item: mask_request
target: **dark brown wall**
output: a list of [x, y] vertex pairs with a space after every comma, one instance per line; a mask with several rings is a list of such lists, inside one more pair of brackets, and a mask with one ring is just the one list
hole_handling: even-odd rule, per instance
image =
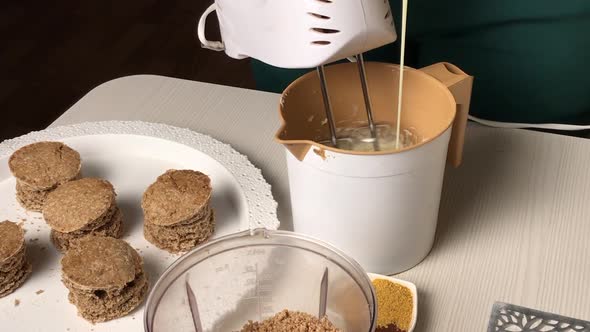
[[[32, 130], [43, 129], [91, 89], [103, 82], [122, 76], [136, 74], [155, 74], [242, 87], [254, 87], [247, 60], [238, 61], [228, 58], [225, 54], [201, 49], [196, 38], [196, 20], [212, 0], [63, 0], [54, 1], [3, 0], [0, 4], [0, 110], [2, 117], [0, 124], [0, 140], [24, 134]], [[208, 31], [217, 31], [216, 22], [213, 18], [209, 24]]]

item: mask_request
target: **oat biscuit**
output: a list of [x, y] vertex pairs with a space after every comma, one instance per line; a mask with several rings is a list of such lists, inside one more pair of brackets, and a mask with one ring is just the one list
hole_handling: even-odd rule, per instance
[[189, 250], [204, 242], [212, 235], [215, 228], [215, 221], [214, 214], [210, 206], [212, 191], [210, 178], [201, 172], [190, 170], [169, 170], [158, 178], [144, 193], [142, 200], [142, 208], [144, 212], [144, 235], [147, 240], [160, 248], [173, 253]]
[[160, 226], [147, 223], [144, 224], [144, 235], [147, 240], [159, 248], [173, 253], [187, 251], [208, 240], [214, 232], [215, 222], [214, 212], [211, 210], [207, 216], [201, 220], [186, 224], [180, 224], [169, 226]]
[[93, 323], [116, 319], [129, 313], [143, 301], [148, 289], [148, 281], [144, 272], [142, 259], [134, 249], [124, 241], [110, 237], [88, 236], [74, 241], [62, 260], [62, 281], [70, 292], [68, 296], [70, 302], [77, 307], [79, 315]]
[[14, 152], [9, 159], [9, 169], [13, 175], [17, 180], [17, 185], [16, 189], [18, 202], [24, 207], [29, 210], [36, 211], [40, 211], [43, 205], [44, 199], [48, 193], [60, 185], [79, 177], [81, 165], [80, 154], [63, 143], [57, 142], [38, 142], [23, 147]]
[[0, 256], [0, 298], [5, 296], [15, 291], [26, 279], [32, 269], [26, 257], [26, 250], [24, 236], [24, 232], [20, 226], [15, 223], [9, 221], [5, 221], [0, 223]]
[[123, 217], [115, 201], [116, 194], [112, 185], [107, 181], [94, 178], [83, 178], [83, 179], [71, 181], [57, 188], [48, 195], [43, 208], [43, 216], [48, 225], [52, 228], [51, 239], [56, 248], [62, 252], [68, 249], [71, 241], [89, 235], [97, 235], [117, 237], [122, 236], [122, 229]]
[[54, 230], [51, 230], [50, 237], [51, 241], [60, 252], [65, 252], [70, 248], [70, 244], [75, 240], [87, 235], [107, 236], [109, 237], [120, 238], [123, 234], [123, 216], [119, 208], [117, 208], [112, 218], [111, 222], [104, 223], [102, 226], [90, 231], [80, 231], [69, 233], [65, 233]]
[[146, 220], [150, 223], [163, 226], [176, 224], [184, 221], [196, 218], [205, 214], [210, 200], [212, 190], [209, 177], [201, 172], [190, 170], [170, 170], [157, 178], [156, 182], [149, 186], [143, 195], [142, 204]]

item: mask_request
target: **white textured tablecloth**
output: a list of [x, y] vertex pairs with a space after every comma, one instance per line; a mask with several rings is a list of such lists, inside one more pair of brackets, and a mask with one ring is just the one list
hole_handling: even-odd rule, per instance
[[[415, 283], [419, 292], [419, 316], [416, 331], [458, 332], [485, 331], [494, 301], [499, 300], [590, 321], [590, 140], [519, 130], [506, 130], [469, 126], [463, 167], [447, 170], [435, 245], [431, 253], [419, 266], [397, 276]], [[280, 95], [156, 76], [140, 75], [110, 81], [94, 89], [57, 120], [52, 126], [91, 121], [116, 120], [138, 120], [163, 123], [188, 128], [214, 137], [229, 144], [249, 157], [272, 185], [275, 198], [279, 203], [279, 217], [286, 229], [291, 225], [287, 175], [283, 148], [272, 140], [279, 125], [277, 109]]]

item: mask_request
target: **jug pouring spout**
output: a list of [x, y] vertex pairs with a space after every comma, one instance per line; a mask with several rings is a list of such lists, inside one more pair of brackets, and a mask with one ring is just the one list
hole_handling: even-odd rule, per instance
[[461, 165], [462, 161], [465, 134], [470, 104], [473, 81], [473, 76], [468, 75], [455, 65], [445, 62], [441, 62], [419, 69], [438, 80], [446, 86], [452, 94], [457, 105], [455, 118], [453, 124], [447, 159], [452, 166], [457, 167]]

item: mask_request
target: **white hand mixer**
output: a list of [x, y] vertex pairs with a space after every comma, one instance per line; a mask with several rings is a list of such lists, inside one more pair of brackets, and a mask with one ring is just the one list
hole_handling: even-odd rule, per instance
[[[218, 51], [225, 51], [228, 56], [238, 59], [251, 57], [271, 65], [284, 68], [304, 68], [317, 67], [330, 133], [331, 145], [338, 146], [336, 132], [324, 69], [325, 64], [348, 58], [355, 58], [358, 64], [370, 132], [376, 145], [376, 129], [373, 119], [362, 53], [395, 41], [397, 37], [388, 0], [215, 0], [198, 21], [198, 36], [203, 47]], [[216, 10], [223, 41], [208, 41], [205, 36], [205, 25], [207, 16]]]

